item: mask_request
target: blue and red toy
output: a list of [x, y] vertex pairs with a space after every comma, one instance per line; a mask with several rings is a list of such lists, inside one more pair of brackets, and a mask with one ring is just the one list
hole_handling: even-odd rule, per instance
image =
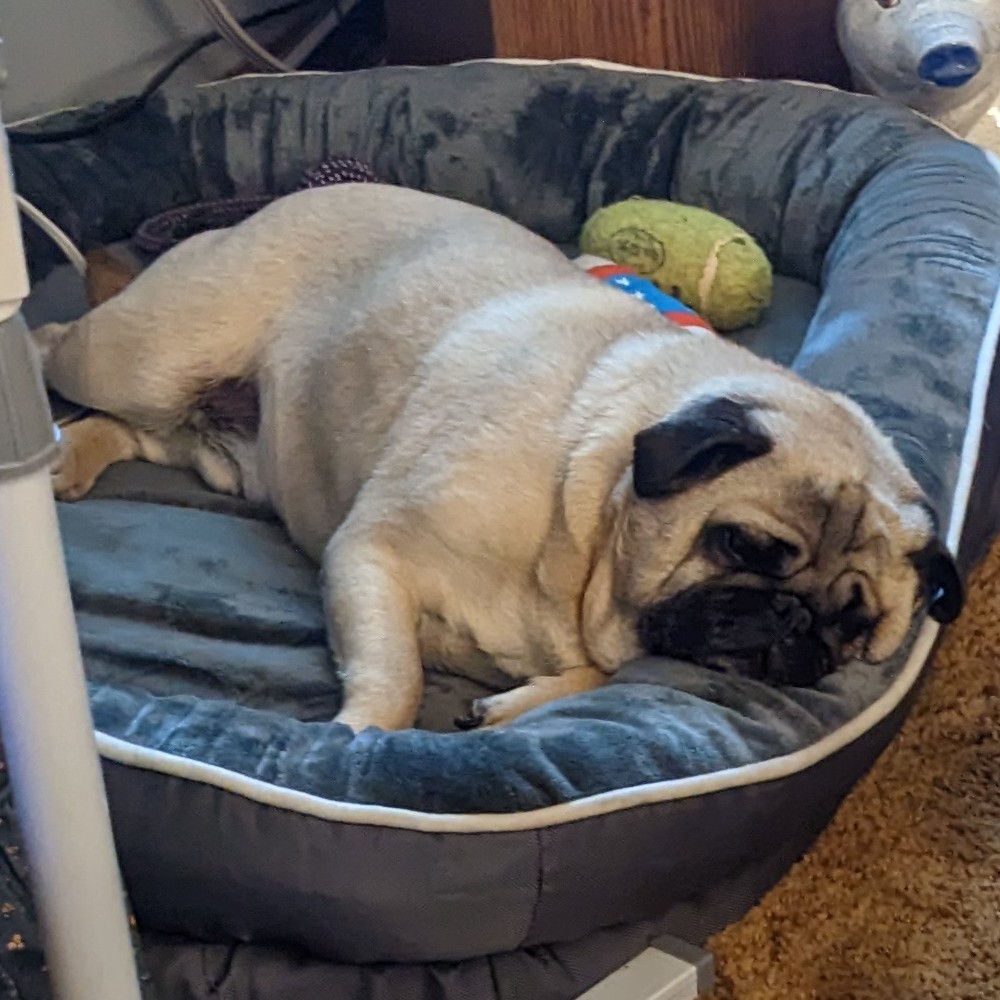
[[714, 331], [713, 327], [693, 310], [676, 298], [664, 292], [652, 282], [626, 267], [596, 256], [584, 255], [575, 259], [576, 265], [594, 277], [649, 304], [668, 319], [685, 329]]

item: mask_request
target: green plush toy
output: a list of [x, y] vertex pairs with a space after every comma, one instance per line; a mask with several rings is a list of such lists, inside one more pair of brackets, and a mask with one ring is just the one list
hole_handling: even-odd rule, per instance
[[769, 260], [750, 235], [726, 219], [705, 210], [668, 201], [635, 197], [598, 209], [585, 224], [580, 239], [581, 252], [610, 260], [652, 280], [657, 286], [703, 316], [718, 331], [732, 331], [755, 323], [770, 303], [773, 289], [773, 274]]

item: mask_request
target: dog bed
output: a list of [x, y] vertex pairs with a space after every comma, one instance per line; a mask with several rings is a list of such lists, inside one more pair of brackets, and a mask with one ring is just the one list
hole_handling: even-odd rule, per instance
[[[353, 735], [329, 722], [339, 697], [327, 657], [315, 568], [294, 550], [267, 511], [207, 491], [177, 471], [134, 465], [111, 469], [92, 497], [60, 512], [121, 864], [147, 945], [145, 957], [164, 996], [301, 997], [573, 997], [665, 930], [697, 942], [743, 914], [804, 850], [900, 726], [934, 646], [937, 626], [916, 620], [905, 652], [880, 668], [851, 664], [811, 689], [777, 689], [662, 659], [628, 664], [609, 687], [539, 708], [504, 730], [457, 734], [450, 723], [466, 701], [502, 678], [462, 679], [431, 668], [420, 730]], [[1000, 319], [1000, 179], [988, 156], [911, 114], [869, 99], [796, 84], [702, 80], [593, 64], [483, 62], [440, 68], [241, 78], [152, 102], [132, 121], [63, 146], [15, 146], [19, 190], [86, 247], [126, 239], [150, 216], [192, 202], [288, 192], [306, 168], [334, 154], [358, 157], [381, 178], [486, 205], [570, 249], [591, 210], [633, 194], [672, 198], [726, 215], [760, 240], [779, 274], [775, 303], [759, 327], [738, 335], [747, 345], [860, 402], [896, 442], [930, 499], [965, 572], [997, 531], [998, 398], [990, 391]], [[29, 227], [26, 237], [37, 293], [30, 318], [49, 316], [64, 272], [50, 243]]]

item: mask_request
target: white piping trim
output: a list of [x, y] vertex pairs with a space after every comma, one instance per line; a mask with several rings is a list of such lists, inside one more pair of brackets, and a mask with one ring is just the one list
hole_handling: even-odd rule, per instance
[[[926, 621], [900, 674], [881, 697], [848, 723], [803, 750], [762, 762], [694, 777], [635, 786], [530, 811], [507, 814], [436, 814], [395, 808], [338, 802], [277, 786], [212, 765], [141, 747], [97, 731], [95, 735], [100, 755], [108, 761], [213, 786], [258, 803], [325, 820], [427, 832], [475, 834], [528, 830], [568, 823], [644, 805], [690, 798], [743, 786], [782, 779], [810, 767], [842, 749], [887, 717], [900, 703], [916, 682], [940, 629], [936, 622]], [[979, 351], [946, 544], [955, 552], [961, 537], [979, 455], [989, 387], [1000, 337], [1000, 290], [998, 286]], [[985, 155], [1000, 177], [1000, 158], [984, 150]], [[547, 64], [543, 61], [516, 60], [524, 64]], [[596, 68], [615, 68], [613, 64], [594, 64]], [[589, 65], [592, 61], [565, 60]]]
[[573, 822], [644, 805], [686, 799], [747, 785], [774, 781], [803, 770], [838, 751], [878, 723], [897, 706], [916, 681], [940, 627], [928, 621], [923, 628], [903, 669], [884, 696], [846, 725], [800, 751], [758, 763], [686, 778], [633, 786], [533, 810], [504, 814], [437, 814], [383, 806], [346, 803], [280, 787], [209, 764], [143, 747], [97, 732], [99, 753], [106, 760], [216, 787], [255, 802], [324, 820], [438, 833], [478, 834], [530, 830]]
[[[990, 314], [973, 385], [970, 403], [970, 417], [974, 412], [979, 417], [967, 428], [955, 490], [951, 521], [946, 541], [953, 552], [958, 549], [981, 446], [983, 424], [993, 365], [984, 363], [983, 353], [988, 346], [995, 357], [1000, 336], [1000, 290], [998, 290]], [[984, 154], [1000, 179], [1000, 159], [991, 151], [983, 149]], [[961, 516], [960, 520], [955, 517], [960, 510]]]

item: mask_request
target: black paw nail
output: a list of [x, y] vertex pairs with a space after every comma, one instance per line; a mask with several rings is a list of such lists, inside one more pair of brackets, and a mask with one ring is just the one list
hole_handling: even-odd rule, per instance
[[485, 712], [477, 703], [473, 703], [469, 708], [465, 715], [457, 718], [453, 721], [456, 728], [462, 731], [468, 731], [480, 727], [485, 720]]

